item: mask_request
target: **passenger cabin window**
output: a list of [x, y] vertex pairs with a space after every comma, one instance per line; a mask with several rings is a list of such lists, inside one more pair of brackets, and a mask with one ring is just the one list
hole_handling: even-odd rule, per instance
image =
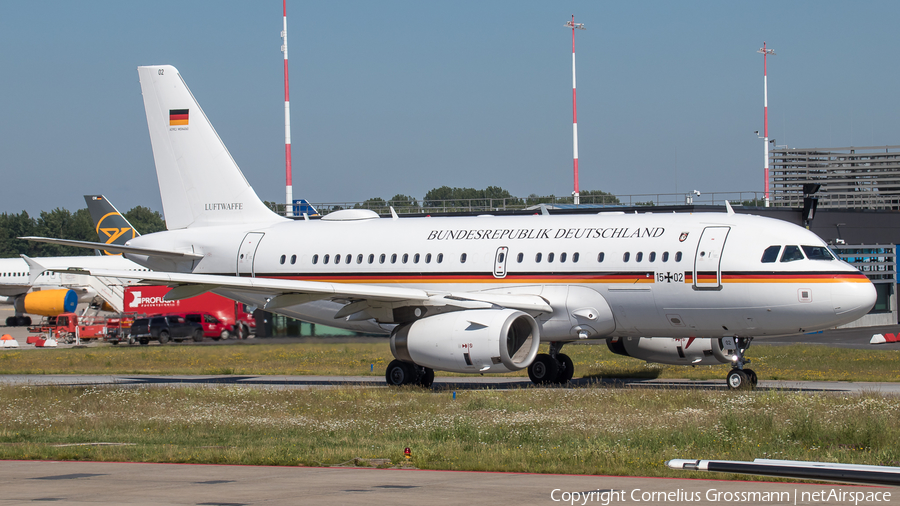
[[605, 257], [605, 253], [604, 252], [600, 252], [598, 255], [598, 263], [602, 263], [603, 262]]
[[662, 262], [667, 262], [669, 258], [669, 254], [668, 252], [664, 252], [662, 255]]
[[369, 254], [368, 259], [368, 263], [371, 264], [374, 262], [374, 254]]
[[540, 263], [542, 258], [542, 254], [539, 252], [540, 253], [536, 253], [535, 260], [536, 263]]
[[656, 258], [656, 253], [654, 252], [649, 253], [648, 261], [650, 262], [654, 262]]
[[419, 253], [415, 253], [413, 259], [414, 257], [413, 262], [415, 263], [419, 263], [420, 258], [420, 254]]
[[551, 252], [552, 253], [549, 253], [547, 257], [547, 261], [551, 263], [554, 261], [555, 254]]
[[408, 262], [409, 256], [408, 254], [403, 254], [402, 259], [402, 263], [406, 264]]
[[524, 254], [520, 252], [517, 256], [517, 263], [522, 263], [524, 258]]
[[292, 265], [296, 263], [297, 257], [297, 255], [295, 254], [291, 256], [291, 258], [290, 262]]
[[678, 251], [680, 252], [676, 252], [675, 257], [675, 262], [680, 262], [682, 259], [682, 252]]
[[314, 254], [312, 258], [312, 262], [313, 264], [317, 264], [319, 258], [317, 254]]
[[573, 263], [577, 263], [579, 259], [580, 255], [577, 251], [576, 253], [573, 253], [572, 260]]
[[776, 262], [779, 253], [781, 249], [781, 245], [774, 245], [767, 248], [766, 249], [763, 254], [761, 260], [762, 263], [772, 263]]
[[789, 262], [799, 260], [803, 260], [804, 258], [803, 254], [799, 246], [788, 245], [784, 247], [784, 252], [782, 253], [781, 262]]
[[340, 254], [336, 254], [335, 256], [334, 254], [334, 264], [340, 264], [341, 262], [341, 256]]
[[352, 259], [352, 254], [347, 254], [345, 258], [345, 262], [346, 264], [350, 264]]
[[323, 264], [328, 264], [330, 256], [327, 254], [323, 256]]
[[462, 253], [460, 257], [460, 263], [465, 263], [467, 258], [467, 254], [466, 253]]
[[829, 251], [827, 247], [815, 246], [801, 246], [808, 259], [813, 260], [833, 260], [834, 258], [830, 251]]
[[357, 259], [357, 264], [361, 264], [363, 260], [363, 256], [362, 254], [358, 254]]
[[560, 254], [560, 262], [562, 263], [566, 262], [567, 255], [565, 252]]
[[391, 255], [391, 262], [392, 264], [396, 263], [397, 259], [397, 255], [396, 253]]
[[635, 258], [636, 262], [641, 262], [643, 258], [643, 253], [641, 252], [637, 252]]
[[628, 262], [630, 259], [630, 252], [625, 252], [623, 256], [623, 262]]
[[386, 255], [382, 253], [379, 258], [379, 263], [382, 264], [385, 262], [386, 256]]
[[437, 256], [437, 263], [442, 263], [443, 259], [443, 253], [439, 253]]
[[425, 257], [425, 263], [430, 263], [432, 258], [432, 254], [431, 253], [427, 253]]
[[284, 264], [286, 260], [286, 255], [281, 255], [280, 260], [280, 264]]

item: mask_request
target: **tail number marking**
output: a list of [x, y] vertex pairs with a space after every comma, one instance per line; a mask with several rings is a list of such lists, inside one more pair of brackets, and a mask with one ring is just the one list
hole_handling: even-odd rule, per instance
[[661, 283], [684, 283], [684, 274], [681, 272], [656, 272], [656, 282]]

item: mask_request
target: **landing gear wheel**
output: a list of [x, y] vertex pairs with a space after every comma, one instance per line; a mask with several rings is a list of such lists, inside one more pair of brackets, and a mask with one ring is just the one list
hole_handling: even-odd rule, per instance
[[747, 390], [751, 388], [751, 382], [749, 377], [743, 370], [737, 369], [733, 369], [727, 374], [726, 380], [728, 388], [732, 390]]
[[559, 364], [559, 371], [556, 379], [556, 383], [561, 384], [566, 384], [571, 380], [574, 374], [574, 364], [572, 360], [568, 355], [562, 354], [558, 354], [556, 358]]
[[538, 354], [533, 362], [528, 368], [529, 377], [534, 384], [539, 385], [548, 384], [555, 381], [559, 376], [559, 372], [560, 366], [556, 359], [547, 354]]
[[417, 375], [413, 364], [398, 360], [393, 360], [388, 366], [385, 374], [386, 382], [392, 386], [399, 386], [412, 383], [416, 380]]
[[204, 335], [203, 331], [197, 328], [194, 332], [193, 337], [193, 341], [196, 342], [202, 342]]
[[14, 316], [11, 316], [6, 318], [6, 326], [9, 327], [13, 327], [18, 326], [18, 318]]
[[160, 345], [166, 344], [169, 340], [169, 333], [166, 331], [161, 331], [158, 337], [158, 341]]
[[30, 326], [32, 325], [32, 321], [31, 317], [25, 316], [23, 317], [17, 317], [19, 318], [20, 326]]
[[743, 372], [748, 376], [750, 383], [751, 387], [754, 388], [757, 386], [758, 382], [758, 378], [756, 373], [751, 369], [743, 369]]
[[429, 388], [433, 385], [434, 379], [434, 373], [433, 369], [429, 368], [421, 368], [423, 369], [417, 379], [416, 384], [425, 388]]

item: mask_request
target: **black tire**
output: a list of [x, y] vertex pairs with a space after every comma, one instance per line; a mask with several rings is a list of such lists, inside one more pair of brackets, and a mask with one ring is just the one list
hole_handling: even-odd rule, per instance
[[18, 326], [18, 317], [12, 316], [6, 318], [6, 326], [9, 327], [13, 327]]
[[529, 377], [534, 384], [539, 385], [548, 384], [555, 381], [559, 374], [559, 363], [548, 354], [538, 354], [533, 362], [528, 368]]
[[224, 340], [228, 340], [231, 334], [231, 332], [227, 329], [222, 331], [219, 337], [219, 339]]
[[387, 384], [391, 386], [399, 386], [409, 384], [416, 380], [417, 376], [413, 364], [398, 360], [393, 360], [388, 366], [386, 370], [385, 376]]
[[556, 383], [561, 384], [566, 384], [574, 377], [574, 364], [572, 360], [568, 355], [562, 354], [557, 354], [557, 360], [559, 363], [559, 371], [556, 379]]
[[20, 326], [30, 326], [32, 325], [32, 321], [31, 317], [27, 316], [23, 316], [25, 317], [19, 317], [20, 321]]
[[149, 338], [141, 338], [139, 342], [140, 342], [141, 345], [149, 345]]
[[726, 378], [726, 382], [729, 389], [734, 390], [747, 390], [751, 388], [751, 384], [749, 376], [742, 370], [736, 369], [732, 369], [728, 374]]
[[199, 329], [195, 329], [194, 333], [193, 334], [193, 341], [196, 342], [202, 342], [204, 335], [204, 334], [203, 330]]
[[756, 388], [756, 387], [758, 383], [758, 378], [756, 372], [751, 369], [743, 369], [744, 373], [748, 376], [750, 382], [751, 388]]
[[423, 372], [418, 376], [417, 384], [425, 388], [430, 388], [433, 384], [435, 375], [434, 374], [434, 370], [430, 368], [423, 368]]
[[117, 340], [113, 341], [111, 341], [111, 344], [114, 345], [114, 346], [119, 344], [119, 341]]
[[159, 332], [158, 341], [160, 345], [166, 344], [169, 340], [169, 333], [164, 330]]

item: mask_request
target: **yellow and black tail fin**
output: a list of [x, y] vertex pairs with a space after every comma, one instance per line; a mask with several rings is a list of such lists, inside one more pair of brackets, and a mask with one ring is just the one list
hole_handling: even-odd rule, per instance
[[[124, 245], [127, 241], [140, 235], [133, 227], [103, 195], [85, 195], [84, 197], [98, 236], [99, 242], [109, 244]], [[121, 255], [121, 253], [111, 253], [103, 250], [102, 255]]]

